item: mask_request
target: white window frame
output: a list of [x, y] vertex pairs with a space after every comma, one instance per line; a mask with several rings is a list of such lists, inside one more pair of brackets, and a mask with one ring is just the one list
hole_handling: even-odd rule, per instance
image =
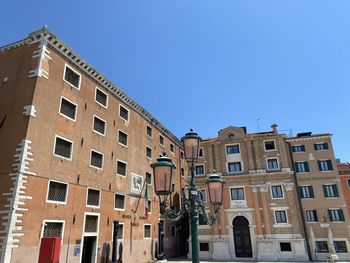
[[[163, 135], [161, 134], [159, 134], [159, 143], [163, 148], [165, 144], [165, 139]], [[160, 141], [161, 136], [163, 139], [163, 144], [161, 144], [161, 139]]]
[[[240, 143], [232, 143], [228, 144], [225, 144], [225, 155], [228, 156], [236, 156], [241, 154], [241, 148]], [[239, 152], [240, 153], [236, 153], [228, 154], [227, 151], [227, 147], [231, 147], [229, 146], [238, 146]]]
[[[128, 172], [128, 163], [122, 160], [118, 159], [116, 161], [116, 175], [123, 177], [126, 177]], [[118, 173], [118, 162], [123, 163], [126, 165], [126, 170], [125, 175], [119, 174]]]
[[[98, 151], [94, 149], [90, 149], [90, 155], [89, 166], [95, 169], [102, 170], [103, 170], [104, 166], [104, 155], [103, 153]], [[93, 153], [93, 151], [97, 153], [102, 155], [102, 166], [101, 168], [93, 166], [91, 163], [92, 151]]]
[[318, 218], [317, 209], [306, 209], [304, 210], [305, 216], [305, 221], [308, 223], [313, 224], [318, 223], [318, 220], [317, 221], [308, 221], [307, 212], [308, 211], [316, 211], [317, 219], [319, 219]]
[[[146, 124], [146, 134], [149, 138], [153, 138], [153, 129], [150, 125]], [[148, 128], [152, 129], [151, 130], [151, 137], [148, 133]]]
[[[76, 122], [78, 110], [78, 104], [73, 102], [73, 101], [70, 100], [63, 96], [60, 97], [59, 113], [59, 114], [65, 118], [74, 122]], [[75, 107], [75, 119], [73, 119], [61, 113], [62, 99], [64, 99], [74, 105], [75, 105], [76, 109]]]
[[[263, 141], [264, 147], [264, 151], [266, 152], [270, 152], [277, 151], [277, 149], [276, 140], [274, 139], [268, 139]], [[267, 150], [266, 148], [266, 144], [264, 143], [269, 142], [270, 142], [273, 141], [274, 143], [274, 147], [276, 147], [272, 150]]]
[[[233, 202], [246, 201], [247, 199], [245, 198], [247, 198], [245, 190], [245, 187], [241, 185], [242, 186], [239, 186], [229, 187], [229, 193], [230, 201]], [[232, 197], [231, 189], [243, 189], [244, 199], [240, 199], [234, 200]]]
[[[124, 241], [125, 226], [125, 223], [123, 222], [119, 222], [119, 225], [123, 225], [123, 233], [122, 237], [124, 238], [121, 239], [117, 238], [117, 241]], [[111, 232], [112, 236], [111, 234], [111, 240], [113, 240], [113, 234], [114, 228], [114, 224], [112, 224], [112, 234]], [[118, 231], [119, 233], [119, 230]]]
[[[96, 241], [95, 256], [95, 263], [97, 262], [98, 254], [98, 249], [99, 239], [100, 221], [100, 213], [88, 212], [84, 212], [83, 224], [82, 233], [82, 241], [80, 245], [80, 250], [82, 251], [83, 249], [84, 237], [96, 237]], [[97, 216], [97, 222], [98, 220], [97, 228], [97, 232], [93, 232], [93, 233], [88, 232], [86, 233], [85, 231], [86, 215]], [[80, 257], [79, 262], [81, 262], [82, 257], [82, 253], [80, 253]]]
[[[271, 186], [270, 184], [271, 199], [275, 200], [279, 200], [284, 199], [285, 196], [284, 193], [283, 185], [281, 184], [272, 184]], [[282, 197], [275, 197], [273, 196], [273, 192], [272, 187], [273, 187], [276, 186], [280, 186], [282, 191]]]
[[[153, 157], [153, 151], [152, 147], [151, 147], [147, 145], [146, 146], [146, 150], [145, 154], [146, 158], [150, 159], [151, 161]], [[151, 151], [151, 157], [147, 156], [147, 149], [150, 149]]]
[[[101, 89], [97, 87], [95, 89], [95, 94], [94, 98], [95, 102], [101, 106], [106, 109], [108, 108], [109, 98], [108, 94]], [[96, 98], [97, 90], [98, 90], [102, 93], [106, 95], [106, 105], [104, 105], [97, 101]]]
[[[274, 219], [275, 225], [289, 225], [288, 213], [287, 209], [283, 208], [274, 207], [273, 209]], [[283, 211], [285, 212], [286, 220], [288, 222], [282, 223], [277, 222], [276, 211]]]
[[[285, 253], [288, 254], [293, 253], [293, 244], [292, 242], [288, 240], [284, 241], [283, 240], [279, 240], [279, 249], [280, 253], [285, 254]], [[281, 243], [289, 243], [291, 246], [291, 251], [282, 251], [281, 248]]]
[[62, 226], [62, 231], [61, 244], [62, 247], [64, 238], [65, 224], [65, 220], [55, 219], [43, 219], [41, 229], [40, 239], [42, 239], [43, 238], [44, 228], [47, 222], [48, 223], [60, 223], [64, 224]]
[[[74, 145], [73, 141], [61, 136], [57, 135], [55, 135], [54, 140], [53, 155], [59, 158], [67, 160], [72, 161], [73, 153]], [[56, 142], [56, 138], [59, 138], [66, 141], [70, 142], [72, 144], [70, 158], [68, 158], [55, 154]]]
[[[347, 239], [341, 238], [333, 238], [333, 242], [336, 241], [341, 241], [345, 242], [347, 250], [347, 252], [335, 252], [338, 254], [345, 254], [349, 253], [350, 249], [349, 251], [349, 243]], [[332, 244], [333, 246], [334, 248], [334, 243]]]
[[[118, 136], [117, 140], [118, 144], [122, 145], [124, 147], [128, 147], [129, 140], [129, 136], [128, 133], [127, 133], [124, 131], [120, 129], [118, 129]], [[127, 141], [126, 139], [127, 143], [126, 145], [125, 145], [119, 142], [119, 133], [121, 132], [127, 135]]]
[[[280, 170], [280, 166], [279, 159], [278, 157], [268, 157], [270, 158], [266, 158], [266, 170], [269, 171], [276, 171]], [[275, 159], [277, 160], [278, 167], [275, 169], [269, 169], [268, 162], [268, 160], [272, 160]]]
[[[118, 112], [119, 118], [120, 118], [126, 122], [130, 122], [130, 116], [131, 118], [130, 113], [130, 109], [129, 109], [125, 106], [121, 104], [119, 104], [119, 114]], [[128, 120], [124, 119], [121, 115], [120, 112], [121, 114], [121, 107], [122, 107], [128, 111]]]
[[[143, 231], [143, 239], [148, 240], [152, 239], [152, 224], [144, 224]], [[150, 237], [145, 237], [145, 226], [146, 226], [149, 225], [150, 227]]]
[[[226, 163], [227, 169], [227, 173], [230, 174], [235, 174], [242, 173], [244, 170], [243, 166], [243, 162], [241, 161], [233, 161], [231, 162], [232, 161]], [[241, 169], [240, 171], [231, 171], [230, 173], [229, 168], [229, 164], [231, 163], [240, 163]]]
[[[205, 166], [205, 164], [195, 164], [195, 167], [194, 166], [195, 170], [194, 168], [195, 176], [205, 176], [206, 172], [204, 171], [206, 171]], [[198, 166], [203, 166], [203, 172], [205, 173], [201, 174], [198, 174], [196, 173], [197, 169], [196, 168]]]
[[[101, 191], [100, 189], [89, 187], [87, 187], [86, 194], [86, 207], [95, 208], [100, 208], [101, 200], [101, 195], [102, 197]], [[98, 206], [90, 205], [88, 205], [88, 195], [89, 189], [99, 191], [99, 202]]]
[[[70, 66], [66, 63], [65, 64], [63, 75], [63, 80], [67, 83], [72, 87], [80, 91], [82, 76], [81, 74], [72, 67]], [[78, 87], [76, 87], [66, 80], [65, 79], [66, 69], [67, 67], [71, 70], [78, 75], [79, 75], [79, 83]]]
[[[115, 192], [114, 195], [114, 210], [117, 211], [125, 211], [126, 203], [126, 194], [121, 193], [117, 192]], [[124, 202], [123, 207], [124, 207], [123, 209], [119, 208], [116, 208], [116, 204], [115, 195], [125, 196], [124, 197]]]
[[[306, 151], [306, 148], [305, 150], [305, 151], [300, 151], [292, 152], [293, 154], [298, 153], [305, 153]], [[300, 147], [304, 145], [302, 144], [298, 144], [296, 145], [292, 145], [292, 147]], [[305, 146], [303, 147], [307, 148]]]
[[[49, 179], [48, 181], [47, 190], [46, 199], [46, 203], [59, 204], [66, 205], [68, 200], [69, 188], [69, 183], [64, 182], [56, 180], [53, 180]], [[50, 182], [54, 182], [63, 184], [67, 185], [66, 191], [65, 202], [63, 202], [51, 200], [48, 199], [49, 192]]]
[[[92, 130], [94, 132], [100, 135], [104, 136], [106, 135], [107, 125], [107, 121], [106, 121], [100, 117], [96, 115], [93, 115]], [[104, 122], [105, 126], [104, 127], [104, 134], [99, 132], [99, 131], [94, 130], [94, 124], [95, 118], [96, 118]]]

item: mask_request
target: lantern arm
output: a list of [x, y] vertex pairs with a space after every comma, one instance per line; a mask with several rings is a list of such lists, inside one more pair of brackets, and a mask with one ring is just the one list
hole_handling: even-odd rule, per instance
[[185, 196], [185, 194], [186, 193], [182, 192], [181, 197], [182, 197], [180, 210], [177, 212], [173, 209], [167, 209], [168, 206], [167, 203], [166, 199], [162, 201], [161, 200], [159, 196], [160, 204], [160, 213], [163, 218], [169, 220], [176, 221], [182, 218], [184, 214], [187, 210], [187, 205], [188, 201]]
[[218, 206], [214, 207], [214, 214], [210, 215], [206, 212], [205, 207], [203, 204], [204, 203], [199, 202], [198, 205], [198, 213], [202, 215], [204, 217], [204, 221], [208, 224], [206, 225], [212, 225], [216, 224], [218, 215], [220, 210], [220, 206]]

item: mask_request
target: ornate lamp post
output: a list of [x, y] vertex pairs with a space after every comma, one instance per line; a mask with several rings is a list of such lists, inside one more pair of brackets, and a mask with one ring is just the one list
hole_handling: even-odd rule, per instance
[[[171, 194], [173, 190], [172, 188], [173, 176], [175, 168], [175, 164], [167, 157], [165, 155], [157, 159], [157, 161], [150, 166], [153, 168], [155, 191], [160, 200], [160, 212], [165, 218], [175, 220], [179, 219], [184, 213], [188, 211], [190, 216], [191, 226], [192, 254], [192, 263], [199, 263], [199, 259], [198, 238], [197, 229], [199, 214], [203, 216], [208, 225], [215, 224], [218, 212], [222, 203], [223, 189], [224, 180], [219, 175], [214, 173], [207, 178], [206, 183], [208, 188], [210, 204], [214, 206], [214, 215], [208, 216], [205, 210], [202, 198], [200, 198], [200, 192], [195, 183], [195, 170], [194, 162], [198, 159], [199, 149], [201, 138], [191, 130], [182, 139], [186, 161], [190, 164], [191, 177], [190, 186], [186, 187], [182, 193], [182, 197], [181, 208], [179, 212], [169, 209], [167, 211], [167, 196]], [[185, 193], [189, 193], [187, 198]]]

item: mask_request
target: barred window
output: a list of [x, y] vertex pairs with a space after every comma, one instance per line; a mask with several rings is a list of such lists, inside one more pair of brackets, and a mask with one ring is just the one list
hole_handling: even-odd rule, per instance
[[73, 86], [78, 89], [80, 89], [80, 75], [72, 70], [72, 69], [66, 66], [65, 68], [65, 72], [64, 79]]
[[129, 110], [121, 105], [120, 104], [119, 115], [120, 117], [126, 121], [129, 121]]
[[86, 215], [85, 222], [85, 232], [88, 233], [96, 233], [98, 228], [98, 216], [90, 215]]
[[55, 145], [54, 154], [68, 159], [71, 159], [71, 155], [72, 151], [73, 143], [62, 138], [56, 136], [55, 141]]
[[102, 169], [103, 165], [103, 154], [97, 152], [92, 150], [91, 152], [91, 156], [90, 165], [97, 168]]
[[42, 236], [43, 238], [47, 238], [62, 237], [63, 235], [63, 223], [61, 222], [45, 222], [44, 220], [44, 227]]
[[48, 201], [58, 202], [65, 203], [67, 198], [68, 186], [68, 184], [64, 183], [57, 182], [53, 181], [49, 181], [49, 186], [47, 198]]
[[[124, 223], [119, 223], [118, 227], [117, 238], [119, 240], [123, 240], [124, 234]], [[114, 224], [112, 224], [113, 233], [112, 231], [113, 234], [114, 231]]]
[[115, 209], [117, 209], [124, 210], [125, 208], [125, 195], [119, 194], [115, 194]]
[[144, 225], [144, 238], [147, 239], [151, 238], [151, 225]]
[[96, 88], [95, 97], [95, 101], [102, 105], [102, 106], [107, 107], [108, 103], [108, 98], [107, 94], [101, 91], [100, 89]]
[[123, 145], [127, 146], [128, 144], [128, 134], [125, 133], [121, 131], [119, 131], [118, 136], [118, 142], [122, 144]]
[[95, 189], [88, 189], [87, 194], [87, 204], [88, 206], [92, 206], [99, 207], [100, 203], [100, 191]]
[[119, 175], [126, 176], [127, 166], [127, 164], [121, 161], [117, 161], [117, 174]]
[[105, 130], [106, 122], [103, 120], [95, 116], [94, 117], [93, 130], [98, 133], [103, 134], [101, 135], [105, 135]]
[[61, 99], [60, 112], [63, 115], [73, 120], [77, 119], [76, 118], [76, 112], [77, 106], [73, 103], [62, 97]]

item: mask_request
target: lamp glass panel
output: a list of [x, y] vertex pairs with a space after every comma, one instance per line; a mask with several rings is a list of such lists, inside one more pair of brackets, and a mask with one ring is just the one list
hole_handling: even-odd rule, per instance
[[208, 185], [209, 191], [210, 203], [213, 204], [221, 204], [222, 202], [222, 192], [223, 194], [222, 183], [220, 182], [210, 182]]
[[167, 193], [171, 192], [172, 179], [172, 175], [173, 169], [171, 166], [156, 166], [158, 167], [154, 167], [154, 171], [155, 189], [156, 193]]
[[184, 140], [184, 145], [185, 155], [186, 159], [198, 159], [199, 143], [199, 139], [197, 138], [186, 138], [188, 139]]

